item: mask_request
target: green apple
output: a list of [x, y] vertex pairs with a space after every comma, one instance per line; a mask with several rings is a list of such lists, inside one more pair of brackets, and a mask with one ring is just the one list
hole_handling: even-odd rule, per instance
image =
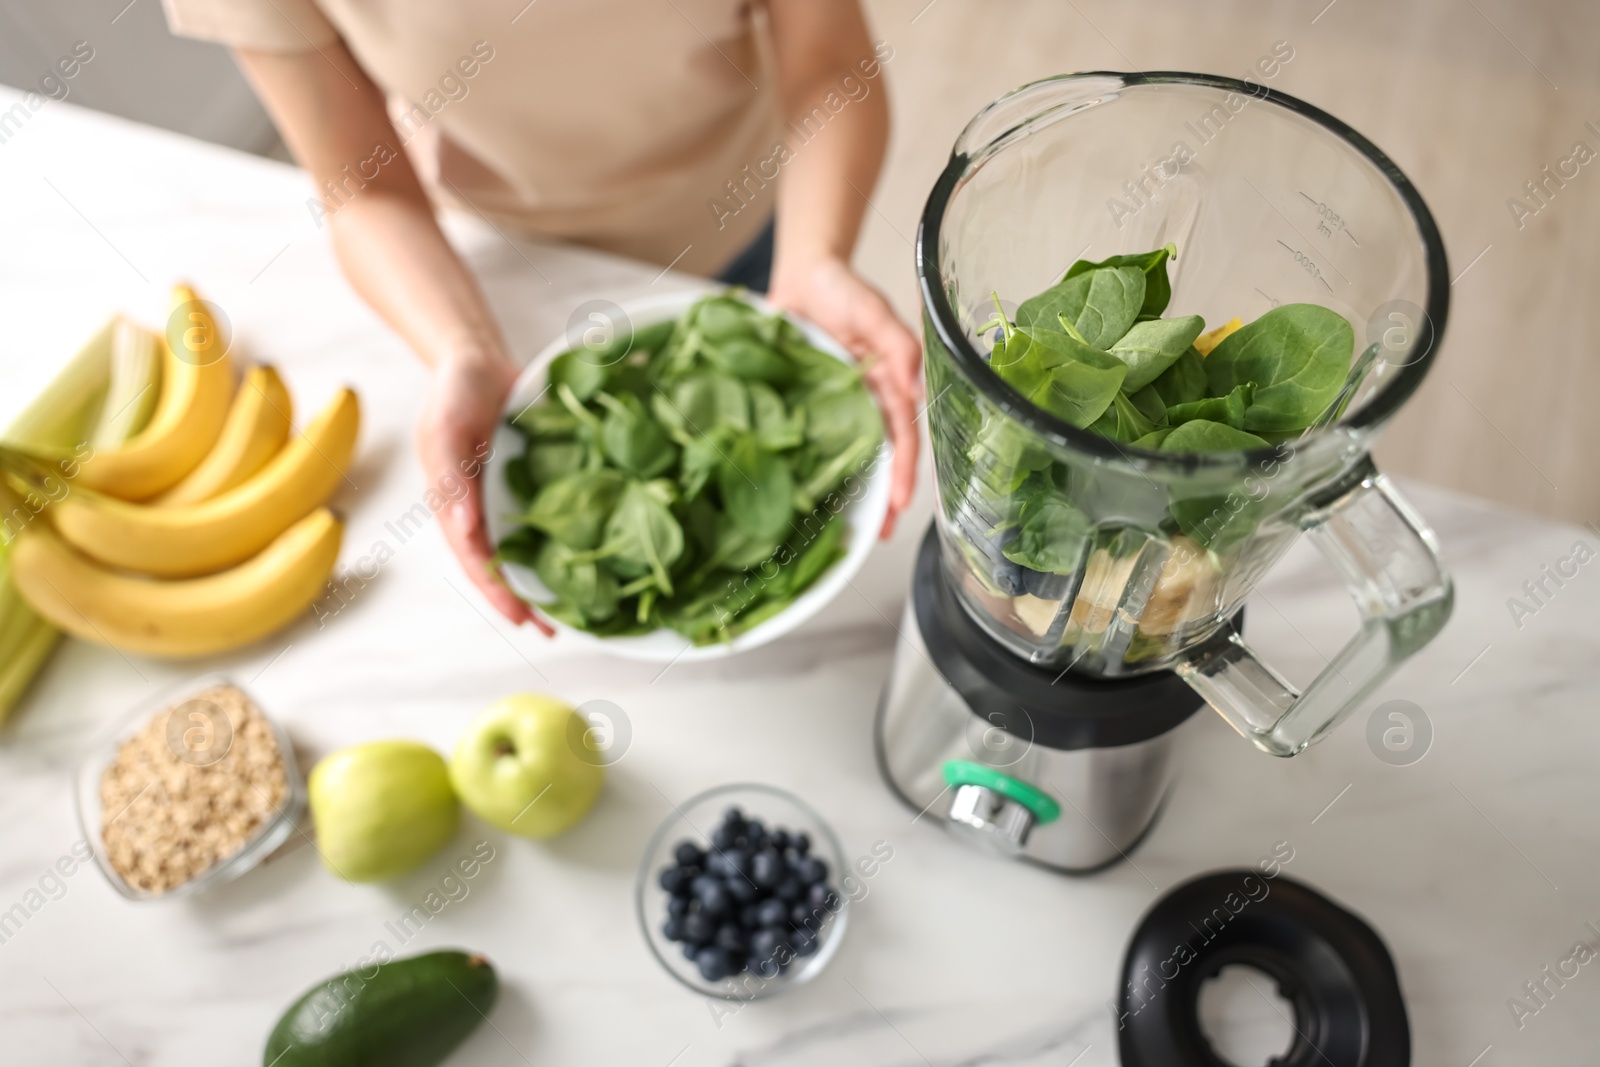
[[458, 742], [450, 763], [450, 778], [463, 803], [484, 820], [502, 829], [528, 837], [541, 838], [560, 834], [579, 821], [591, 808], [603, 786], [604, 767], [581, 759], [568, 738], [583, 735], [586, 725], [571, 707], [553, 698], [536, 694], [517, 694], [495, 702], [471, 723]]
[[327, 756], [313, 768], [308, 781], [309, 801], [321, 854], [329, 869], [353, 883], [390, 880], [419, 866], [453, 836], [459, 823], [459, 807], [444, 759], [431, 748], [413, 741], [385, 740], [349, 747]]

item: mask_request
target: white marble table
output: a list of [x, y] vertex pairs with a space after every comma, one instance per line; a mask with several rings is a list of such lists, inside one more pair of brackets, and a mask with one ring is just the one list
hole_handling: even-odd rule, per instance
[[[1600, 923], [1599, 725], [1592, 702], [1600, 671], [1593, 564], [1518, 628], [1505, 604], [1543, 566], [1598, 535], [1413, 485], [1410, 492], [1438, 529], [1459, 583], [1456, 619], [1373, 700], [1409, 699], [1427, 711], [1437, 736], [1424, 760], [1402, 768], [1379, 761], [1364, 741], [1365, 708], [1324, 744], [1289, 762], [1262, 757], [1207, 713], [1185, 726], [1185, 772], [1164, 817], [1128, 863], [1078, 881], [976, 856], [902, 808], [877, 779], [870, 744], [871, 715], [894, 648], [911, 555], [930, 494], [837, 603], [785, 643], [725, 663], [661, 668], [611, 660], [496, 623], [455, 568], [434, 525], [400, 543], [387, 526], [422, 496], [408, 430], [426, 379], [404, 349], [351, 294], [304, 206], [309, 187], [296, 170], [50, 103], [1, 148], [0, 421], [10, 416], [110, 311], [158, 320], [172, 280], [188, 277], [226, 309], [247, 352], [280, 365], [303, 411], [346, 380], [360, 389], [367, 419], [348, 509], [347, 564], [387, 539], [396, 555], [358, 597], [320, 630], [308, 622], [258, 647], [198, 664], [158, 663], [76, 643], [65, 647], [0, 739], [0, 910], [21, 899], [78, 836], [70, 791], [74, 769], [116, 716], [160, 687], [214, 667], [245, 680], [311, 754], [373, 737], [414, 736], [448, 751], [459, 728], [489, 700], [521, 688], [616, 702], [631, 718], [634, 741], [582, 829], [547, 844], [512, 839], [471, 820], [433, 863], [391, 886], [348, 886], [325, 872], [310, 847], [292, 849], [245, 879], [190, 901], [132, 905], [84, 869], [0, 948], [0, 1063], [84, 1065], [253, 1063], [278, 1012], [307, 986], [396, 938], [384, 925], [421, 900], [453, 861], [486, 838], [497, 858], [403, 950], [460, 945], [490, 954], [505, 980], [502, 1002], [453, 1064], [625, 1064], [652, 1067], [951, 1064], [1005, 1049], [986, 1063], [1115, 1064], [1109, 998], [1129, 929], [1158, 894], [1206, 868], [1249, 864], [1283, 840], [1295, 849], [1288, 871], [1367, 917], [1391, 945], [1408, 999], [1418, 1065], [1593, 1063], [1600, 967], [1588, 965], [1518, 1030], [1506, 1002]], [[635, 865], [646, 838], [674, 801], [719, 782], [764, 779], [804, 795], [833, 822], [852, 856], [886, 840], [895, 856], [869, 884], [839, 957], [814, 985], [722, 1018], [664, 974], [643, 945], [630, 908]], [[685, 283], [596, 253], [510, 242], [468, 219], [455, 229], [523, 356], [543, 345], [580, 301]], [[1300, 548], [1270, 577], [1250, 611], [1252, 641], [1302, 681], [1353, 627], [1354, 613], [1320, 562]]]

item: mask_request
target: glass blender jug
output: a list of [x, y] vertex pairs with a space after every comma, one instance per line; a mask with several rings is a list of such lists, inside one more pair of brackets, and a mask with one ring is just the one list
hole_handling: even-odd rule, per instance
[[[1173, 670], [1244, 735], [1267, 752], [1291, 756], [1319, 738], [1440, 629], [1450, 614], [1452, 592], [1431, 533], [1368, 458], [1374, 436], [1416, 388], [1432, 361], [1447, 309], [1448, 279], [1441, 239], [1416, 190], [1374, 146], [1330, 115], [1257, 85], [1202, 74], [1094, 74], [1064, 76], [1025, 86], [988, 106], [964, 131], [926, 207], [917, 253], [925, 317], [928, 411], [939, 499], [937, 523], [944, 567], [965, 611], [1001, 644], [1031, 663], [1106, 679]], [[1316, 426], [1268, 450], [1196, 454], [1156, 453], [1083, 431], [1030, 405], [985, 364], [994, 339], [978, 332], [994, 316], [993, 294], [1018, 300], [1056, 283], [1070, 262], [1158, 248], [1175, 244], [1169, 315], [1201, 314], [1211, 328], [1237, 316], [1247, 321], [1282, 303], [1320, 303], [1352, 322], [1358, 350], [1342, 397]], [[1304, 530], [1345, 580], [1361, 612], [1361, 630], [1302, 693], [1261, 660], [1229, 625], [1248, 593]], [[1008, 558], [1028, 477], [1049, 479], [1071, 505], [1055, 522], [1057, 573], [1031, 571]]]

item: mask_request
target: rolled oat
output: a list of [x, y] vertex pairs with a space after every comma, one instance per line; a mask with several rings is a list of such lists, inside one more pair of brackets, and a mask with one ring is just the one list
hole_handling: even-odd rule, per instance
[[140, 731], [122, 743], [100, 782], [102, 838], [109, 863], [129, 885], [153, 893], [164, 893], [191, 880], [241, 850], [288, 799], [288, 785], [284, 761], [271, 724], [238, 687], [220, 684], [155, 714]]

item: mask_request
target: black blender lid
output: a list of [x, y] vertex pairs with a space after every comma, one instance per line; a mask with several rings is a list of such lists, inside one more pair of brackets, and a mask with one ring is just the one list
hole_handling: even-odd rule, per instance
[[1286, 876], [1269, 877], [1255, 868], [1204, 874], [1172, 890], [1152, 907], [1132, 936], [1124, 961], [1116, 1009], [1122, 1067], [1227, 1067], [1200, 1030], [1197, 1001], [1203, 983], [1229, 965], [1251, 966], [1271, 976], [1283, 997], [1293, 1003], [1295, 1038], [1287, 1053], [1270, 1061], [1272, 1067], [1407, 1067], [1411, 1060], [1409, 1023], [1393, 960], [1378, 934], [1366, 922], [1309, 887]]
[[1060, 750], [1114, 747], [1150, 740], [1183, 723], [1204, 703], [1199, 694], [1169, 670], [1108, 681], [1035, 665], [1015, 655], [990, 636], [961, 606], [942, 567], [937, 532], [931, 524], [918, 552], [913, 585], [913, 602], [920, 631], [932, 662], [978, 717], [1020, 739]]

